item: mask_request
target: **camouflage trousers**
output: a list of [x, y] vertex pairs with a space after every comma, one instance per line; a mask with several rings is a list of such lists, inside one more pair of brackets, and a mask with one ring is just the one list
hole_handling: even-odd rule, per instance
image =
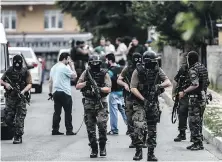
[[101, 103], [103, 104], [104, 108], [101, 108], [97, 101], [89, 100], [85, 99], [84, 103], [84, 114], [85, 112], [84, 120], [86, 125], [88, 136], [88, 137], [90, 144], [97, 142], [96, 133], [96, 125], [98, 126], [99, 138], [99, 142], [106, 142], [107, 140], [107, 134], [106, 136], [107, 131], [108, 113], [108, 103], [106, 102]]
[[183, 97], [185, 98], [181, 98], [179, 101], [178, 117], [179, 121], [178, 119], [179, 123], [178, 121], [178, 130], [181, 131], [185, 131], [187, 128], [187, 124], [188, 112], [188, 108], [189, 98], [187, 97]]
[[[148, 111], [146, 110], [145, 112], [144, 106], [140, 104], [134, 102], [133, 107], [134, 112], [132, 117], [134, 129], [133, 135], [132, 133], [133, 141], [134, 145], [137, 146], [142, 147], [145, 133], [146, 129], [148, 132], [148, 137], [146, 143], [147, 141], [148, 148], [155, 148], [157, 144], [156, 142], [157, 130], [157, 124], [158, 118], [157, 120], [156, 115], [154, 115]], [[157, 104], [153, 106], [156, 106], [155, 109], [159, 106]], [[153, 108], [152, 106], [151, 108]]]
[[15, 132], [15, 135], [20, 136], [22, 136], [24, 133], [24, 120], [26, 116], [27, 111], [26, 107], [26, 103], [25, 103], [18, 98], [12, 97], [14, 98], [8, 97], [6, 99], [5, 119], [5, 121], [8, 126]]
[[189, 98], [189, 104], [188, 113], [189, 125], [191, 134], [191, 138], [192, 142], [197, 143], [201, 142], [202, 140], [202, 134], [203, 116], [206, 105], [206, 102], [204, 100], [200, 100], [197, 98]]
[[128, 129], [130, 138], [133, 140], [132, 137], [132, 135], [134, 131], [133, 122], [132, 118], [133, 114], [133, 102], [129, 100], [125, 100], [125, 111], [127, 118]]

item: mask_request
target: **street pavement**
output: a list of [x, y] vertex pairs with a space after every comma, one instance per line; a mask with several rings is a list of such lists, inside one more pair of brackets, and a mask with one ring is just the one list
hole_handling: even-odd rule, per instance
[[[107, 147], [107, 157], [103, 158], [89, 159], [90, 151], [91, 151], [88, 145], [88, 141], [85, 124], [84, 123], [77, 136], [52, 136], [51, 133], [52, 118], [53, 112], [53, 102], [48, 100], [48, 86], [44, 85], [42, 94], [37, 94], [33, 93], [32, 96], [31, 106], [27, 106], [28, 109], [25, 121], [25, 133], [23, 137], [23, 143], [19, 145], [14, 145], [11, 140], [5, 141], [1, 141], [1, 160], [4, 161], [132, 161], [135, 151], [135, 149], [128, 148], [130, 141], [129, 137], [125, 135], [126, 131], [126, 126], [123, 121], [121, 116], [119, 114], [119, 135], [112, 136], [108, 136]], [[158, 129], [156, 155], [160, 161], [217, 161], [222, 160], [222, 154], [211, 145], [204, 142], [205, 150], [199, 151], [192, 151], [186, 150], [186, 146], [190, 145], [189, 138], [189, 131], [187, 131], [187, 140], [180, 143], [176, 143], [172, 140], [177, 136], [177, 124], [171, 124], [171, 109], [167, 106], [162, 98], [160, 98], [161, 108], [163, 110], [160, 124], [158, 124]], [[73, 110], [73, 120], [74, 132], [78, 129], [82, 122], [83, 118], [83, 107], [81, 101], [82, 97], [81, 93], [72, 86]], [[60, 131], [65, 133], [64, 118], [64, 113], [62, 113], [61, 125]], [[144, 159], [140, 161], [146, 161], [147, 153], [147, 149], [143, 148]], [[108, 121], [108, 132], [110, 129]]]

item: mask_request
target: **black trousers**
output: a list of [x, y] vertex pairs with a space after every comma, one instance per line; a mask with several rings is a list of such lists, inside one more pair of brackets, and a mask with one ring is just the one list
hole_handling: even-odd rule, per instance
[[72, 120], [72, 97], [63, 92], [57, 91], [53, 94], [54, 104], [54, 110], [53, 119], [53, 123], [52, 127], [53, 131], [58, 131], [60, 126], [59, 125], [59, 124], [61, 120], [61, 115], [62, 107], [63, 107], [65, 114], [65, 126], [67, 131], [73, 131]]

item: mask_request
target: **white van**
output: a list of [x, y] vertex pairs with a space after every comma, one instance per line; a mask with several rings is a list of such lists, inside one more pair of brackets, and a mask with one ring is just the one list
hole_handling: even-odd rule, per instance
[[[1, 54], [0, 59], [0, 77], [2, 77], [2, 76], [7, 69], [8, 69], [9, 65], [9, 61], [8, 48], [6, 36], [3, 24], [1, 22], [0, 25], [0, 56]], [[4, 106], [5, 108], [5, 100], [4, 93], [5, 91], [3, 86], [0, 86], [0, 94], [1, 110]]]
[[[7, 41], [5, 32], [4, 27], [2, 23], [0, 23], [0, 77], [2, 77], [2, 76], [7, 69], [8, 69], [9, 65], [9, 60], [8, 47], [8, 43]], [[5, 90], [3, 86], [0, 86], [0, 95], [1, 119], [1, 140], [10, 140], [12, 139], [14, 134], [13, 133], [9, 128], [5, 122], [4, 118], [5, 116], [4, 110], [5, 108], [5, 95], [4, 97]]]

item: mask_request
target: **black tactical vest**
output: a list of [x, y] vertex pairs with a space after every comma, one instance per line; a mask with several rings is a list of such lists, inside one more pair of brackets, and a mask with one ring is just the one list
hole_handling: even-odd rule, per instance
[[[105, 76], [107, 72], [107, 70], [101, 69], [100, 72], [94, 72], [90, 70], [91, 71], [89, 71], [92, 77], [95, 81], [96, 82], [98, 87], [104, 87], [105, 85]], [[89, 85], [85, 86], [82, 90], [83, 96], [88, 98], [95, 99], [95, 95], [92, 91], [92, 90], [91, 86], [87, 86]], [[86, 81], [90, 82], [89, 78], [87, 74], [87, 72], [85, 76], [85, 81]], [[108, 95], [107, 93], [102, 93], [101, 91], [101, 97], [104, 97]]]
[[189, 75], [189, 70], [187, 66], [186, 65], [182, 65], [179, 70], [177, 74], [174, 79], [178, 84], [179, 91], [183, 91], [184, 90], [190, 86]]
[[199, 84], [198, 88], [197, 88], [188, 94], [200, 94], [202, 90], [203, 91], [206, 91], [209, 84], [208, 76], [208, 72], [206, 67], [202, 64], [198, 62], [199, 63], [194, 64], [193, 68], [192, 66], [191, 68], [196, 71], [199, 79]]
[[[13, 67], [10, 67], [6, 72], [6, 76], [10, 79], [13, 84], [17, 85], [20, 91], [22, 91], [27, 85], [26, 79], [27, 75], [27, 69], [25, 68], [23, 68], [19, 71], [15, 71], [14, 72]], [[11, 93], [10, 91], [6, 92], [10, 95], [14, 93]]]
[[153, 70], [142, 68], [143, 69], [137, 67], [139, 82], [138, 86], [137, 88], [142, 95], [147, 99], [149, 99], [150, 96], [153, 95], [154, 91], [154, 86], [160, 82], [160, 79], [157, 80], [157, 83], [154, 83], [156, 78], [156, 77], [160, 77], [158, 76], [159, 74], [159, 69], [155, 69]]
[[113, 74], [112, 78], [111, 76], [112, 86], [111, 90], [112, 92], [117, 91], [122, 91], [123, 88], [119, 85], [118, 86], [117, 81], [118, 77], [122, 70], [122, 67], [115, 66], [111, 66], [109, 69]]

